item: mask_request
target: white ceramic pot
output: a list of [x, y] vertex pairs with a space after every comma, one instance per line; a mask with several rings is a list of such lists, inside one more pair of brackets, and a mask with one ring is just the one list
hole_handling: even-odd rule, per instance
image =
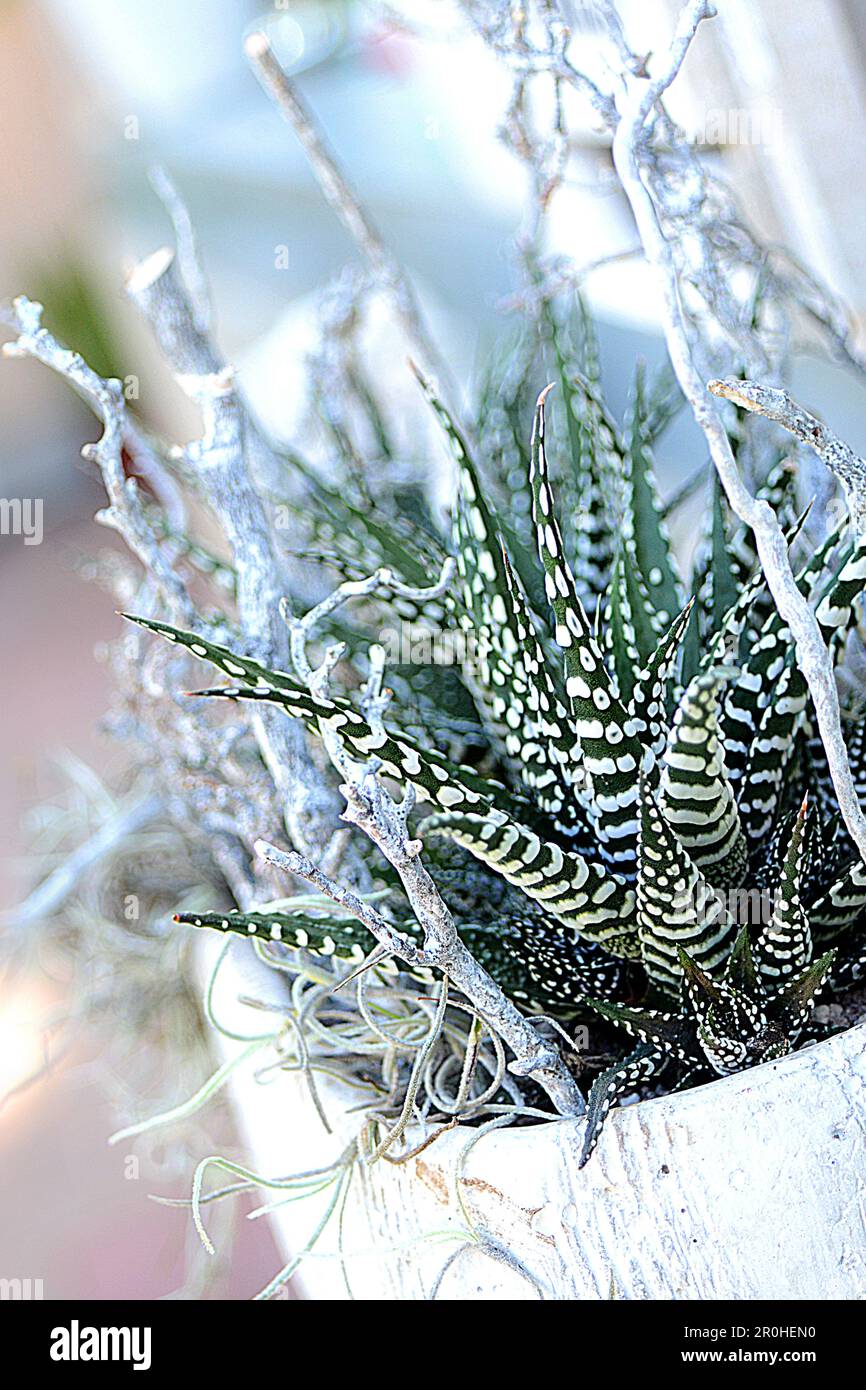
[[[813, 1047], [679, 1095], [613, 1110], [593, 1158], [582, 1171], [576, 1167], [583, 1121], [560, 1121], [488, 1133], [474, 1145], [458, 1175], [460, 1155], [474, 1132], [466, 1127], [451, 1131], [402, 1167], [383, 1162], [359, 1171], [350, 1190], [343, 1226], [344, 1267], [355, 1296], [365, 1299], [511, 1299], [766, 1299], [866, 1299], [866, 1028], [864, 1024]], [[301, 1081], [288, 1073], [263, 1087], [247, 1069], [236, 1078], [234, 1096], [257, 1169], [280, 1175], [316, 1167], [341, 1150], [359, 1122], [347, 1109], [357, 1099], [328, 1084], [321, 1091], [335, 1133], [327, 1136]], [[305, 1298], [347, 1298], [334, 1224], [303, 1265], [293, 1287]], [[321, 1207], [312, 1200], [281, 1206], [272, 1217], [280, 1246], [289, 1254], [304, 1246]], [[260, 1031], [262, 1015], [235, 1005], [230, 996], [252, 991], [247, 969], [262, 970], [242, 949], [220, 988], [223, 1009]], [[255, 992], [280, 990], [279, 981], [255, 976]], [[466, 1217], [483, 1239], [473, 1243]]]

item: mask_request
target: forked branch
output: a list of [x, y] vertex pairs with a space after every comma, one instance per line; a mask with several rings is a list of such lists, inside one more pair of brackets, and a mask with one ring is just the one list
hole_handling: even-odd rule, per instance
[[[463, 993], [481, 1018], [511, 1049], [515, 1056], [510, 1068], [514, 1074], [533, 1078], [545, 1090], [559, 1113], [569, 1117], [583, 1113], [584, 1099], [554, 1044], [544, 1041], [462, 943], [449, 910], [421, 860], [422, 842], [411, 837], [407, 821], [416, 801], [411, 787], [397, 803], [378, 777], [379, 763], [375, 757], [362, 766], [348, 757], [338, 733], [322, 725], [322, 734], [330, 759], [343, 779], [341, 790], [347, 801], [341, 818], [364, 832], [395, 869], [424, 936], [421, 946], [397, 930], [371, 904], [329, 878], [308, 856], [285, 852], [261, 840], [255, 848], [268, 863], [309, 882], [364, 923], [381, 945], [409, 966], [440, 970]], [[453, 562], [448, 559], [438, 582], [428, 590], [411, 589], [395, 580], [388, 571], [379, 571], [365, 580], [344, 584], [303, 618], [288, 617], [295, 673], [319, 699], [326, 697], [329, 674], [342, 653], [340, 646], [329, 648], [319, 666], [314, 668], [306, 653], [306, 643], [318, 622], [351, 598], [371, 594], [385, 585], [394, 593], [420, 601], [440, 596], [450, 580]], [[391, 694], [383, 688], [384, 654], [378, 647], [371, 650], [371, 673], [363, 693], [363, 706], [373, 731], [384, 735], [382, 717]]]
[[768, 387], [752, 381], [729, 378], [709, 381], [710, 393], [727, 400], [747, 411], [758, 414], [778, 424], [812, 449], [840, 482], [846, 494], [851, 520], [858, 535], [866, 535], [866, 461], [858, 455], [826, 425], [798, 404], [784, 389]]

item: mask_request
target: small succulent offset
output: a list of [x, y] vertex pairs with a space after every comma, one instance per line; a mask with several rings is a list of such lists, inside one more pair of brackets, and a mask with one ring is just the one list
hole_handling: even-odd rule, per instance
[[[810, 1020], [818, 991], [849, 988], [866, 970], [866, 870], [838, 814], [808, 695], [784, 621], [772, 606], [747, 531], [731, 525], [719, 487], [714, 488], [687, 601], [654, 478], [652, 448], [677, 407], [666, 385], [649, 389], [640, 372], [623, 432], [603, 404], [594, 334], [582, 310], [566, 314], [548, 309], [540, 337], [514, 354], [485, 383], [476, 425], [480, 464], [428, 381], [420, 382], [449, 442], [459, 481], [449, 531], [443, 535], [419, 488], [395, 485], [376, 497], [350, 457], [341, 477], [327, 485], [301, 464], [309, 495], [296, 511], [311, 548], [348, 580], [385, 566], [409, 585], [425, 586], [449, 554], [456, 560], [457, 582], [443, 600], [399, 608], [414, 632], [449, 631], [458, 666], [396, 665], [390, 676], [398, 715], [383, 734], [349, 698], [312, 693], [299, 680], [198, 635], [145, 619], [133, 619], [219, 669], [232, 683], [196, 693], [212, 698], [273, 703], [320, 735], [337, 736], [349, 759], [377, 759], [381, 774], [411, 788], [427, 811], [419, 826], [430, 871], [450, 905], [465, 943], [514, 1001], [564, 1018], [599, 1016], [631, 1040], [623, 1057], [593, 1080], [581, 1162], [589, 1158], [611, 1104], [655, 1075], [668, 1088], [682, 1087], [782, 1056], [816, 1030]], [[796, 477], [780, 456], [770, 460], [760, 487], [787, 527], [790, 545], [807, 551], [796, 578], [840, 663], [866, 580], [866, 546], [841, 525], [809, 554], [795, 505]], [[360, 962], [370, 947], [364, 927], [340, 915], [291, 910], [185, 914], [178, 921], [230, 930]], [[362, 679], [367, 636], [383, 617], [375, 596], [336, 630]], [[532, 405], [531, 383], [546, 366], [555, 375], [560, 407], [539, 396], [528, 451], [523, 436]], [[866, 776], [863, 720], [850, 723], [849, 752], [858, 785]], [[368, 393], [363, 400], [387, 459], [388, 436]], [[373, 870], [388, 888], [387, 865]]]

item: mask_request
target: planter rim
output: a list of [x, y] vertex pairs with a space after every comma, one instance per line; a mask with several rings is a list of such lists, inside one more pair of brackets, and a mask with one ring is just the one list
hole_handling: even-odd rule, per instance
[[[866, 1111], [866, 1020], [781, 1058], [682, 1092], [612, 1109], [597, 1153], [583, 1171], [576, 1168], [583, 1120], [552, 1117], [518, 1129], [510, 1124], [484, 1132], [464, 1121], [401, 1167], [361, 1164], [346, 1226], [355, 1285], [375, 1299], [426, 1298], [443, 1273], [438, 1247], [414, 1240], [433, 1230], [465, 1231], [464, 1203], [469, 1202], [474, 1220], [511, 1251], [556, 1299], [603, 1300], [612, 1297], [647, 1299], [864, 1297], [866, 1270], [862, 1258], [863, 1115]], [[230, 1083], [258, 1172], [310, 1169], [329, 1159], [356, 1127], [349, 1094], [336, 1079], [323, 1078], [322, 1094], [333, 1130], [323, 1130], [300, 1075], [283, 1074], [277, 1102], [242, 1067]], [[527, 1298], [525, 1281], [469, 1248], [449, 1276], [448, 1298]], [[238, 952], [237, 969], [227, 974], [219, 1016], [249, 1023], [238, 985], [278, 986], [261, 963]], [[309, 1240], [310, 1216], [301, 1204], [277, 1208], [271, 1217], [279, 1246], [288, 1258]], [[299, 1274], [304, 1297], [342, 1300], [346, 1293], [329, 1259], [310, 1261]], [[821, 1194], [828, 1222], [815, 1226], [815, 1194]], [[238, 1045], [222, 1041], [225, 1056], [237, 1055]]]
[[[838, 1051], [843, 1041], [848, 1042], [859, 1034], [862, 1045], [866, 1049], [866, 1015], [861, 1021], [829, 1037], [796, 1050], [780, 1058], [763, 1062], [738, 1072], [722, 1075], [682, 1092], [644, 1098], [626, 1105], [616, 1105], [606, 1117], [605, 1125], [615, 1122], [617, 1115], [642, 1110], [649, 1106], [676, 1109], [679, 1113], [701, 1105], [709, 1089], [724, 1088], [726, 1097], [770, 1083], [772, 1077], [781, 1072], [784, 1080], [811, 1065], [810, 1058], [826, 1059], [827, 1052]], [[565, 1122], [582, 1124], [585, 1116], [569, 1117], [562, 1116], [530, 1126], [535, 1133]], [[499, 1132], [501, 1138], [514, 1137], [527, 1131], [504, 1128]], [[473, 1126], [459, 1125], [456, 1130], [472, 1130]]]

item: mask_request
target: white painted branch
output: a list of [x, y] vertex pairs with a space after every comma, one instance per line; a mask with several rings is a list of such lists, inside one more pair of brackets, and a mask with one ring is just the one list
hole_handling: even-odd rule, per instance
[[118, 531], [160, 590], [174, 620], [186, 625], [191, 621], [194, 610], [183, 581], [168, 562], [145, 515], [136, 481], [126, 476], [123, 461], [123, 449], [128, 427], [122, 383], [115, 379], [104, 379], [91, 369], [81, 355], [62, 346], [41, 324], [42, 305], [19, 295], [3, 317], [18, 333], [18, 338], [3, 345], [3, 355], [9, 358], [27, 356], [35, 358], [67, 380], [103, 422], [103, 434], [97, 442], [83, 446], [82, 455], [94, 461], [99, 468], [110, 505], [96, 516], [99, 522]]
[[[233, 373], [221, 360], [205, 332], [169, 249], [162, 248], [137, 266], [127, 279], [127, 292], [151, 325], [165, 357], [181, 387], [200, 406], [204, 424], [203, 438], [186, 450], [203, 493], [219, 521], [230, 544], [238, 579], [238, 608], [252, 655], [269, 662], [284, 662], [288, 654], [287, 634], [278, 609], [285, 589], [282, 566], [273, 544], [271, 529], [251, 474], [250, 455], [258, 438], [235, 387]], [[294, 844], [305, 852], [314, 852], [326, 844], [339, 812], [339, 801], [312, 761], [302, 726], [275, 710], [259, 711], [253, 721], [264, 758], [283, 800], [286, 826]]]
[[262, 87], [295, 131], [325, 198], [356, 243], [378, 283], [390, 298], [408, 342], [429, 373], [436, 377], [455, 414], [458, 401], [449, 366], [436, 347], [407, 276], [387, 245], [355, 192], [295, 85], [283, 71], [265, 33], [257, 31], [248, 36], [245, 46], [247, 56]]
[[744, 410], [756, 413], [780, 425], [813, 450], [840, 482], [845, 490], [853, 525], [859, 535], [866, 535], [866, 461], [858, 455], [826, 425], [801, 407], [784, 389], [767, 387], [752, 381], [731, 378], [710, 381], [708, 385], [712, 394], [730, 401]]
[[616, 169], [632, 209], [647, 259], [658, 275], [662, 296], [664, 329], [669, 354], [681, 388], [706, 439], [717, 472], [734, 513], [754, 531], [759, 558], [774, 600], [795, 641], [798, 662], [808, 684], [840, 809], [848, 831], [866, 862], [866, 819], [859, 803], [840, 726], [839, 702], [833, 667], [814, 612], [797, 587], [791, 568], [784, 535], [769, 505], [753, 497], [741, 479], [724, 425], [694, 363], [681, 305], [679, 279], [671, 248], [662, 228], [653, 196], [642, 174], [639, 152], [649, 111], [676, 74], [688, 48], [681, 41], [708, 12], [704, 0], [693, 1], [683, 12], [674, 46], [674, 58], [663, 66], [662, 77], [654, 82], [634, 75], [627, 79], [625, 96], [619, 102], [620, 118], [613, 138], [613, 156]]
[[[329, 879], [313, 861], [296, 853], [288, 854], [260, 840], [256, 851], [269, 863], [306, 880], [362, 921], [379, 943], [408, 964], [442, 971], [463, 993], [483, 1021], [512, 1049], [515, 1057], [509, 1068], [514, 1074], [533, 1078], [547, 1093], [560, 1115], [581, 1114], [585, 1107], [582, 1094], [562, 1060], [557, 1047], [543, 1039], [461, 942], [453, 918], [421, 860], [422, 841], [410, 838], [407, 821], [415, 805], [415, 790], [409, 786], [398, 804], [379, 779], [376, 757], [361, 769], [347, 754], [337, 732], [322, 728], [327, 753], [344, 780], [341, 790], [347, 801], [341, 818], [366, 834], [397, 873], [424, 937], [421, 947], [394, 928], [370, 903]], [[306, 654], [306, 643], [318, 623], [351, 598], [366, 595], [385, 584], [393, 593], [422, 600], [440, 596], [450, 581], [455, 563], [448, 559], [436, 584], [426, 589], [411, 588], [397, 581], [388, 569], [381, 569], [363, 580], [344, 583], [302, 618], [288, 616], [294, 671], [316, 697], [326, 696], [328, 676], [341, 649], [331, 648], [320, 667], [314, 670]], [[371, 673], [364, 692], [364, 708], [374, 733], [385, 737], [382, 716], [391, 694], [383, 689], [384, 655], [381, 648], [371, 650]]]
[[208, 334], [212, 328], [213, 313], [210, 295], [199, 255], [196, 234], [188, 209], [168, 173], [162, 166], [155, 166], [149, 172], [150, 182], [170, 217], [175, 235], [178, 266], [193, 309], [195, 324], [202, 334]]
[[460, 941], [453, 919], [432, 880], [419, 860], [420, 842], [407, 840], [405, 826], [395, 824], [393, 803], [374, 777], [367, 777], [363, 788], [346, 786], [347, 808], [343, 818], [368, 835], [398, 872], [408, 901], [424, 933], [423, 948], [395, 928], [370, 904], [328, 878], [312, 862], [295, 853], [285, 853], [262, 841], [255, 848], [268, 862], [290, 874], [301, 877], [360, 920], [387, 951], [410, 966], [441, 970], [462, 992], [483, 1021], [503, 1039], [515, 1055], [509, 1069], [516, 1075], [532, 1078], [544, 1088], [560, 1115], [574, 1115], [584, 1112], [583, 1098], [554, 1045], [542, 1039]]

